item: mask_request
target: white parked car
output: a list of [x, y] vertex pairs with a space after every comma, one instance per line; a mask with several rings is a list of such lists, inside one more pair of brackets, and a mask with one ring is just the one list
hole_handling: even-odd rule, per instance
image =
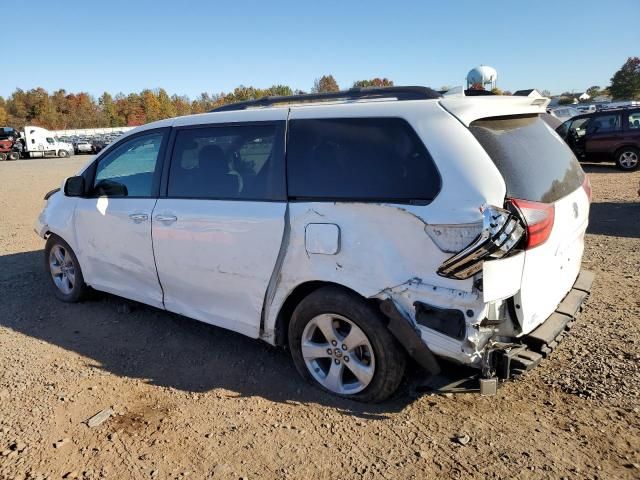
[[552, 109], [549, 113], [557, 118], [563, 122], [583, 113], [577, 109], [569, 106], [564, 106], [566, 107], [561, 107]]
[[77, 154], [82, 154], [93, 153], [93, 146], [91, 142], [87, 140], [81, 140], [74, 143], [74, 153]]
[[439, 372], [442, 358], [478, 368], [486, 379], [505, 379], [530, 369], [552, 350], [589, 293], [592, 277], [580, 268], [590, 200], [589, 182], [568, 146], [540, 118], [545, 103], [525, 97], [443, 97], [423, 87], [393, 87], [255, 101], [223, 107], [212, 113], [168, 119], [134, 129], [101, 152], [79, 175], [66, 180], [61, 191], [51, 193], [35, 228], [46, 241], [45, 255], [55, 296], [66, 302], [80, 301], [88, 286], [287, 347], [301, 375], [331, 393], [363, 401], [382, 401], [398, 388], [409, 356], [433, 375]]

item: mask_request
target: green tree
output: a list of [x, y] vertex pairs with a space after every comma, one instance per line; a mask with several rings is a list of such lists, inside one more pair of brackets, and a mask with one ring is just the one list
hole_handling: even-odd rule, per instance
[[159, 89], [157, 94], [160, 112], [160, 117], [162, 119], [175, 117], [177, 114], [176, 109], [171, 99], [165, 90], [161, 88]]
[[311, 92], [318, 93], [336, 92], [341, 91], [336, 81], [332, 75], [324, 75], [314, 81], [314, 85]]
[[573, 97], [565, 96], [561, 96], [558, 101], [558, 105], [569, 105], [574, 103], [574, 99]]
[[293, 95], [293, 91], [292, 90], [289, 86], [283, 85], [274, 85], [267, 89], [267, 95], [272, 96], [288, 96]]
[[118, 114], [117, 106], [112, 96], [108, 92], [104, 92], [100, 98], [98, 102], [101, 108], [104, 119], [105, 125], [109, 127], [115, 127], [124, 126], [126, 122], [125, 121], [124, 117]]
[[591, 86], [584, 92], [592, 99], [595, 97], [600, 95], [601, 94], [601, 90], [600, 86]]
[[394, 82], [386, 78], [380, 78], [376, 77], [376, 78], [366, 80], [359, 80], [354, 82], [353, 85], [354, 88], [367, 88], [374, 87], [372, 88], [393, 86]]
[[620, 69], [615, 73], [611, 79], [611, 84], [609, 88], [610, 93], [614, 99], [633, 100], [640, 99], [640, 57], [629, 57]]

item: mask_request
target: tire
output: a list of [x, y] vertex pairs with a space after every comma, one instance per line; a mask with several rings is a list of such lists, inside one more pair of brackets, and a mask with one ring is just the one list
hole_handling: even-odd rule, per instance
[[73, 303], [77, 302], [83, 299], [86, 294], [88, 288], [85, 283], [78, 259], [69, 245], [62, 239], [55, 235], [51, 235], [46, 242], [45, 251], [45, 267], [56, 298], [64, 302]]
[[637, 148], [631, 147], [622, 147], [616, 154], [615, 158], [617, 167], [624, 171], [634, 171], [639, 167], [640, 163], [640, 152]]
[[61, 158], [65, 158], [69, 156], [69, 152], [65, 150], [59, 150], [58, 152], [58, 156]]
[[[406, 365], [406, 357], [404, 351], [387, 329], [382, 313], [355, 294], [338, 287], [328, 286], [314, 291], [302, 300], [293, 312], [288, 331], [288, 341], [295, 367], [303, 378], [331, 394], [357, 401], [375, 403], [386, 400], [396, 391], [404, 376]], [[349, 345], [351, 339], [358, 344]]]
[[0, 161], [6, 161], [7, 159], [7, 154], [5, 153], [0, 153]]
[[14, 151], [7, 153], [7, 159], [13, 161], [18, 160], [20, 157], [19, 153]]

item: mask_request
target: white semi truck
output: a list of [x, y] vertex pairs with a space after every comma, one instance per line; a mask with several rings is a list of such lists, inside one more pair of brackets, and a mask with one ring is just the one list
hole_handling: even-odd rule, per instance
[[26, 126], [20, 137], [24, 140], [23, 147], [22, 156], [26, 158], [51, 157], [69, 157], [73, 152], [73, 144], [62, 142], [50, 131], [40, 127], [32, 126]]

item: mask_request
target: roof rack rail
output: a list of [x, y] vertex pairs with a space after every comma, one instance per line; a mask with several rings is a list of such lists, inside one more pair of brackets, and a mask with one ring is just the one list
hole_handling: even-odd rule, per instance
[[303, 94], [287, 96], [268, 96], [253, 100], [246, 101], [220, 106], [209, 111], [216, 112], [242, 110], [253, 107], [261, 107], [272, 106], [277, 104], [306, 103], [331, 100], [344, 100], [375, 99], [394, 98], [398, 100], [418, 100], [442, 98], [441, 94], [431, 88], [419, 86], [392, 86], [394, 87], [354, 88], [345, 91], [321, 93]]

